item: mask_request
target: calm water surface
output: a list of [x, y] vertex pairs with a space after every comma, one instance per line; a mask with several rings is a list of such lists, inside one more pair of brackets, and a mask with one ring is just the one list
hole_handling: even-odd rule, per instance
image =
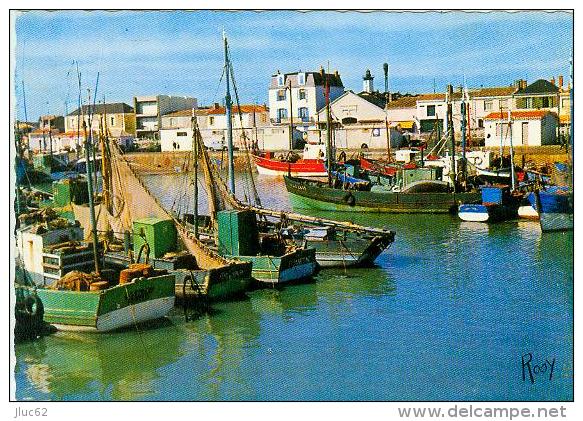
[[[246, 299], [213, 305], [210, 312], [186, 321], [184, 309], [176, 308], [166, 320], [136, 329], [101, 335], [66, 333], [62, 332], [16, 347], [16, 398], [23, 400], [572, 400], [573, 396], [573, 234], [559, 233], [541, 234], [536, 222], [509, 222], [492, 225], [464, 223], [449, 215], [353, 215], [348, 213], [320, 215], [393, 229], [398, 233], [393, 247], [378, 258], [376, 267], [356, 270], [323, 270], [313, 283], [251, 292]], [[192, 209], [192, 200], [185, 192], [189, 181], [183, 176], [147, 176], [147, 183], [168, 207], [183, 211]], [[259, 177], [258, 187], [265, 206], [282, 209], [290, 209], [282, 179]], [[522, 380], [521, 356], [532, 352], [534, 364], [556, 358], [552, 380], [540, 374], [533, 384]], [[237, 188], [242, 192], [246, 183], [240, 177]]]

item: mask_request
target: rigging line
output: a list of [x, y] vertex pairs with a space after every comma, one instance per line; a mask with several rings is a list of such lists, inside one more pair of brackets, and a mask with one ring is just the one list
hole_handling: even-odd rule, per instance
[[[247, 174], [250, 178], [250, 185], [249, 197], [252, 193], [256, 205], [261, 206], [261, 201], [256, 187], [251, 164], [249, 156], [249, 150], [247, 141], [247, 137], [245, 133], [243, 122], [241, 107], [238, 94], [234, 73], [234, 69], [230, 58], [230, 54], [228, 51], [230, 67], [230, 72], [231, 78], [233, 82], [233, 86], [238, 109], [238, 113], [241, 127], [241, 131], [243, 139], [243, 143], [245, 150], [245, 155], [248, 172]], [[290, 93], [291, 96], [291, 90]]]
[[211, 102], [213, 104], [214, 104], [220, 88], [221, 84], [222, 81], [225, 74], [225, 66], [223, 66], [223, 70], [216, 89], [215, 93]]

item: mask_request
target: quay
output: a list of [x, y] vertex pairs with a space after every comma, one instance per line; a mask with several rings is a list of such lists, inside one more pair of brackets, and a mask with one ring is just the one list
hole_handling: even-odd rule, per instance
[[[188, 171], [190, 167], [185, 167], [189, 151], [145, 152], [133, 152], [125, 155], [126, 159], [142, 174], [164, 174]], [[518, 166], [524, 161], [539, 164], [552, 164], [556, 162], [565, 162], [568, 157], [567, 150], [559, 145], [547, 145], [543, 146], [514, 146], [514, 160]], [[338, 149], [337, 153], [344, 151], [349, 156], [364, 152], [367, 157], [375, 159], [386, 157], [386, 149]], [[245, 151], [234, 151], [234, 164], [236, 170], [245, 170]], [[227, 151], [208, 151], [210, 158], [227, 164]], [[480, 149], [493, 151], [495, 153], [499, 152], [499, 147], [485, 147]], [[287, 150], [274, 151], [274, 155], [287, 154]], [[504, 155], [509, 155], [509, 147], [504, 147]]]

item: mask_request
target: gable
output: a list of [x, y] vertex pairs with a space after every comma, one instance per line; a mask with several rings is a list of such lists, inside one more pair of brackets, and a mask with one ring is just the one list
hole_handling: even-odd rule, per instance
[[[335, 120], [341, 121], [345, 118], [355, 118], [359, 121], [367, 121], [380, 120], [384, 121], [386, 115], [384, 109], [375, 105], [351, 91], [348, 91], [330, 103], [332, 118]], [[320, 116], [320, 121], [325, 121], [326, 117], [326, 109], [325, 107], [319, 112]]]

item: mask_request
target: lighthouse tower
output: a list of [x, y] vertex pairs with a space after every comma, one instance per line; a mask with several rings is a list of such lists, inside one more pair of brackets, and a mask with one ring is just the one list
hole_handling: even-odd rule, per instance
[[368, 69], [367, 69], [364, 77], [363, 78], [363, 90], [368, 93], [372, 93], [374, 89], [373, 88], [373, 81], [374, 77], [371, 74], [370, 70]]

